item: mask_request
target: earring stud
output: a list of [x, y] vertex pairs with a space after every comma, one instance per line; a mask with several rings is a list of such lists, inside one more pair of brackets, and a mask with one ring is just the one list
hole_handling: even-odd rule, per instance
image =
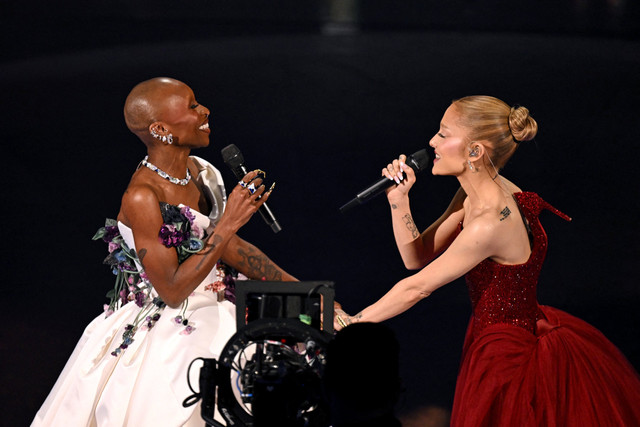
[[152, 137], [161, 141], [166, 144], [170, 144], [169, 145], [173, 144], [173, 137], [171, 133], [167, 135], [163, 136], [159, 135], [155, 130], [151, 130], [150, 133]]

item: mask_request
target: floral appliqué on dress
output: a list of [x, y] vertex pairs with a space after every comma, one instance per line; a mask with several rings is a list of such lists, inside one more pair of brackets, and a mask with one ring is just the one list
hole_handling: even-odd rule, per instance
[[[114, 288], [107, 293], [110, 303], [103, 306], [107, 317], [124, 305], [132, 302], [140, 307], [140, 311], [132, 323], [125, 326], [122, 343], [111, 354], [118, 357], [134, 340], [134, 336], [137, 331], [151, 329], [159, 319], [166, 305], [160, 297], [152, 295], [153, 287], [142, 268], [135, 250], [128, 247], [119, 231], [116, 219], [107, 219], [104, 226], [99, 229], [93, 237], [93, 240], [101, 239], [108, 244], [109, 255], [105, 258], [104, 263], [110, 266], [116, 279]], [[160, 207], [163, 219], [163, 224], [159, 232], [159, 239], [164, 246], [176, 248], [179, 263], [184, 262], [188, 257], [204, 249], [205, 232], [195, 222], [195, 217], [188, 207], [180, 207], [161, 202]], [[216, 265], [216, 282], [206, 286], [204, 290], [211, 290], [217, 293], [219, 302], [225, 299], [235, 303], [234, 291], [235, 287], [234, 276], [238, 275], [233, 269], [220, 261]], [[179, 315], [171, 320], [178, 326], [185, 326], [179, 334], [190, 335], [196, 328], [186, 315], [188, 304], [188, 297], [182, 304]]]

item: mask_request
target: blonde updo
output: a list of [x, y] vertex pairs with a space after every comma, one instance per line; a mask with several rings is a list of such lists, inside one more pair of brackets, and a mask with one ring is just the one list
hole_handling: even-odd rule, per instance
[[516, 150], [519, 142], [531, 140], [536, 136], [538, 127], [536, 121], [530, 116], [527, 108], [520, 106], [511, 107], [499, 99], [489, 96], [468, 96], [452, 102], [461, 117], [459, 124], [468, 129], [470, 141], [486, 141], [489, 157], [495, 167], [499, 169], [503, 167]]

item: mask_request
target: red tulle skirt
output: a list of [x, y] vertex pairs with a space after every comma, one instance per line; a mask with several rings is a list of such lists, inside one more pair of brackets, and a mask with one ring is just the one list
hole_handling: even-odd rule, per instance
[[621, 352], [596, 329], [587, 323], [558, 309], [542, 306], [542, 310], [547, 320], [538, 320], [536, 336], [517, 326], [495, 325], [485, 328], [475, 339], [470, 325], [465, 341], [462, 362], [457, 382], [451, 426], [546, 426], [550, 427], [587, 426], [640, 426], [640, 377]]

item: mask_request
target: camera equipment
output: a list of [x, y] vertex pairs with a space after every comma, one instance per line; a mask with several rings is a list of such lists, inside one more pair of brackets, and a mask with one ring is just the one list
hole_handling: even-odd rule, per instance
[[201, 415], [208, 425], [223, 426], [214, 419], [216, 404], [219, 412], [229, 426], [327, 426], [329, 422], [328, 410], [324, 401], [322, 391], [322, 379], [325, 363], [326, 347], [332, 338], [334, 291], [332, 282], [293, 282], [236, 281], [236, 318], [238, 330], [229, 340], [222, 351], [219, 359], [195, 359], [203, 361], [199, 379], [200, 392], [195, 392], [183, 402], [183, 406], [190, 406], [202, 400]]

